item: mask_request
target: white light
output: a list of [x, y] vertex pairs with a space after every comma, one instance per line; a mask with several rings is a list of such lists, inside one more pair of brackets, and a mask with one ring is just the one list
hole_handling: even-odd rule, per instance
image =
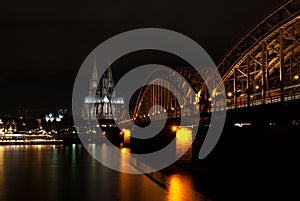
[[56, 120], [58, 122], [62, 121], [61, 120], [61, 119], [57, 117]]
[[235, 123], [234, 126], [242, 128], [244, 126], [251, 126], [251, 123]]

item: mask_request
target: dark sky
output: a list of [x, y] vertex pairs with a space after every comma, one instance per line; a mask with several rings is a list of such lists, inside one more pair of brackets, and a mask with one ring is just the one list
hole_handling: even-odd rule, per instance
[[[212, 57], [216, 63], [238, 39], [279, 4], [282, 0], [253, 0], [243, 1], [239, 0], [179, 1], [151, 0], [147, 1], [141, 0], [84, 0], [80, 1], [70, 0], [65, 1], [49, 0], [24, 1], [8, 0], [0, 0], [0, 86], [1, 96], [0, 115], [9, 113], [14, 114], [17, 110], [26, 109], [38, 112], [60, 108], [71, 108], [71, 99], [73, 84], [78, 70], [89, 53], [103, 41], [115, 35], [131, 29], [150, 27], [170, 29], [185, 34], [202, 45]], [[117, 74], [118, 69], [113, 70]]]

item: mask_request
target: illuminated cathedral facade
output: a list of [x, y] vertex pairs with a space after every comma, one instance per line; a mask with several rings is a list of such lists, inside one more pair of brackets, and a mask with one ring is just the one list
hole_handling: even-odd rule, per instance
[[[99, 119], [115, 119], [120, 116], [124, 103], [123, 97], [116, 97], [114, 90], [115, 86], [111, 67], [109, 66], [101, 78], [99, 84], [98, 81], [97, 63], [94, 60], [92, 76], [89, 85], [89, 94], [85, 98], [82, 113], [82, 117], [85, 119], [92, 119], [90, 120]], [[93, 92], [97, 92], [94, 95]]]

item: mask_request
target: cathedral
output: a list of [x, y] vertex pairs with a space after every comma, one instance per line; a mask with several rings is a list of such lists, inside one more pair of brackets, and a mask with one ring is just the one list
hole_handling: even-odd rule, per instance
[[[110, 66], [107, 69], [104, 74], [101, 78], [98, 84], [98, 78], [97, 65], [95, 60], [94, 60], [92, 76], [89, 85], [89, 94], [85, 98], [83, 106], [82, 115], [83, 118], [92, 120], [97, 119], [115, 119], [119, 117], [122, 111], [123, 105], [124, 105], [124, 101], [122, 97], [116, 97], [114, 90], [115, 85], [114, 80], [112, 74], [112, 70]], [[94, 95], [93, 92], [97, 92]]]

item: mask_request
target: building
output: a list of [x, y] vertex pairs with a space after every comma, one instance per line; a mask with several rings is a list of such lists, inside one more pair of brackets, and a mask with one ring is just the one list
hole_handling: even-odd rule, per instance
[[96, 61], [94, 60], [92, 76], [89, 85], [89, 91], [88, 96], [86, 96], [83, 104], [82, 113], [82, 118], [87, 119], [105, 119], [109, 120], [116, 119], [121, 113], [124, 105], [124, 101], [122, 97], [116, 97], [115, 90], [114, 92], [115, 85], [113, 77], [112, 70], [111, 66], [108, 67], [104, 74], [101, 78], [98, 84], [98, 74]]

